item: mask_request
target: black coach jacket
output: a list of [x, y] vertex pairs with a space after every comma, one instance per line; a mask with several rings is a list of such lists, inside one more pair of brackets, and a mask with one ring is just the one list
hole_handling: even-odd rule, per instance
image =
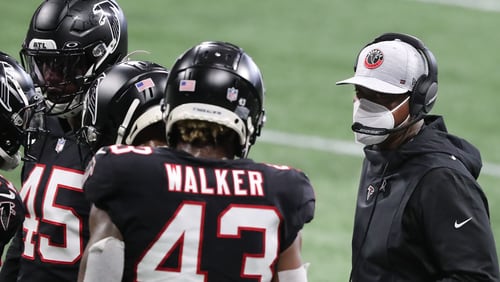
[[389, 282], [394, 281], [500, 281], [498, 261], [494, 239], [489, 220], [489, 210], [487, 200], [480, 186], [476, 181], [482, 165], [479, 151], [467, 141], [447, 133], [443, 118], [439, 116], [426, 116], [425, 125], [418, 135], [395, 151], [379, 151], [370, 146], [365, 147], [365, 159], [363, 164], [357, 202], [352, 243], [352, 281], [358, 282], [373, 281]]

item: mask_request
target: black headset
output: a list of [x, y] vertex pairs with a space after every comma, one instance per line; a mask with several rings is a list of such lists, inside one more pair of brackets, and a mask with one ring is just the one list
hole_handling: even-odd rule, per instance
[[[400, 40], [410, 45], [419, 51], [425, 58], [428, 70], [428, 74], [420, 77], [415, 84], [410, 94], [410, 114], [414, 117], [421, 118], [431, 110], [437, 97], [438, 83], [438, 73], [437, 62], [434, 55], [432, 53], [421, 40], [414, 36], [401, 33], [384, 33], [376, 38], [370, 43], [365, 46], [366, 47], [379, 42], [386, 41]], [[360, 53], [358, 54], [354, 67], [355, 72]]]

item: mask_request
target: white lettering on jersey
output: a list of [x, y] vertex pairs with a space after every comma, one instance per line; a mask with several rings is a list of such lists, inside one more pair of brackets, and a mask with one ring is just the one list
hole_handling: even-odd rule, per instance
[[190, 166], [184, 166], [177, 164], [172, 164], [166, 163], [165, 168], [167, 179], [168, 191], [175, 192], [180, 192], [192, 194], [214, 195], [223, 196], [247, 196], [264, 197], [263, 178], [262, 173], [258, 171], [244, 170], [216, 169], [209, 171], [212, 175], [211, 179], [215, 180], [215, 187], [209, 186], [207, 171], [204, 167], [196, 169]]

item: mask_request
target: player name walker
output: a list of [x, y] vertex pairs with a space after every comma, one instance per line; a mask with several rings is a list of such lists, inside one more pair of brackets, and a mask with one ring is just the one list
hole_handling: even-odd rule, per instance
[[263, 180], [263, 176], [261, 172], [248, 170], [220, 169], [207, 170], [204, 168], [198, 168], [176, 164], [167, 164], [165, 166], [168, 186], [168, 190], [172, 192], [179, 192], [197, 194], [224, 196], [249, 196], [264, 197]]

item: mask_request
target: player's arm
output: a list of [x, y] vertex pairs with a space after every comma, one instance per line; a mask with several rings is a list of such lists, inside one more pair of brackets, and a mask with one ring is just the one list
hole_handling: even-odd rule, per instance
[[272, 281], [275, 282], [307, 282], [307, 266], [303, 264], [301, 256], [302, 239], [300, 231], [292, 244], [284, 251], [280, 254], [277, 266], [277, 275], [275, 275]]
[[7, 251], [6, 258], [5, 262], [2, 265], [0, 273], [0, 281], [10, 282], [11, 281], [17, 281], [17, 277], [19, 272], [19, 268], [22, 251], [23, 247], [22, 230], [21, 228], [16, 234], [13, 239]]
[[[439, 267], [442, 274], [443, 281], [455, 280], [466, 281], [499, 281], [499, 265], [494, 237], [490, 224], [488, 206], [485, 195], [474, 180], [449, 168], [439, 168], [431, 171], [421, 180], [419, 189], [415, 191], [409, 203], [408, 208], [412, 208], [419, 217], [419, 226], [425, 230], [426, 248], [433, 251], [433, 261]], [[481, 238], [476, 240], [470, 238]]]
[[80, 264], [80, 268], [78, 278], [78, 282], [89, 281], [109, 281], [105, 277], [109, 278], [110, 281], [121, 281], [123, 272], [124, 258], [124, 253], [123, 238], [120, 232], [109, 216], [107, 212], [92, 205], [89, 218], [90, 238], [85, 250]]

